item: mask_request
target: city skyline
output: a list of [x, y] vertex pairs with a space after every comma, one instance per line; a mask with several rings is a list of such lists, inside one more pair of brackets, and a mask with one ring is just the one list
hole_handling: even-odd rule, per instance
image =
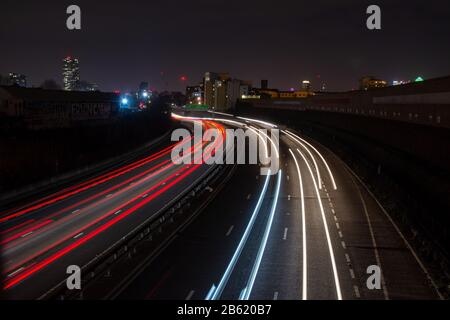
[[[383, 12], [383, 29], [372, 32], [365, 27], [367, 1], [352, 5], [321, 1], [317, 4], [302, 5], [291, 1], [283, 1], [275, 8], [264, 2], [243, 4], [220, 2], [213, 4], [201, 0], [179, 5], [179, 10], [171, 10], [170, 4], [160, 3], [146, 4], [131, 0], [125, 5], [79, 2], [82, 12], [83, 28], [79, 31], [69, 31], [64, 25], [66, 3], [52, 4], [48, 2], [27, 3], [27, 10], [11, 1], [7, 1], [2, 12], [0, 39], [10, 44], [10, 50], [3, 52], [0, 62], [0, 73], [16, 72], [26, 74], [30, 84], [36, 86], [46, 79], [54, 79], [61, 84], [60, 61], [63, 57], [71, 55], [78, 57], [85, 77], [98, 84], [101, 89], [107, 91], [119, 90], [128, 91], [144, 80], [157, 90], [183, 90], [186, 85], [196, 84], [206, 70], [229, 73], [257, 84], [262, 79], [269, 79], [274, 87], [286, 89], [299, 87], [303, 79], [310, 79], [316, 91], [324, 82], [330, 92], [357, 89], [359, 77], [370, 75], [390, 81], [412, 79], [421, 76], [428, 79], [450, 74], [450, 62], [445, 57], [450, 47], [445, 37], [449, 27], [445, 22], [450, 8], [444, 1], [435, 1], [433, 6], [414, 1], [404, 5], [380, 2]], [[216, 11], [223, 11], [224, 15], [218, 16]], [[28, 59], [31, 51], [34, 58]], [[194, 42], [194, 48], [187, 49]]]

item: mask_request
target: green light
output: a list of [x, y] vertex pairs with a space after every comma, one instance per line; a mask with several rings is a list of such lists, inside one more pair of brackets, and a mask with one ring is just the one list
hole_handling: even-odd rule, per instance
[[416, 82], [422, 82], [425, 80], [420, 76], [416, 78], [415, 81]]

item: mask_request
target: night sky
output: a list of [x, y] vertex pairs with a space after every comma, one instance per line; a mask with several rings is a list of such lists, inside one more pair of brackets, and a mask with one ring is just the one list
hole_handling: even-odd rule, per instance
[[[325, 81], [328, 90], [348, 90], [357, 87], [357, 79], [364, 75], [373, 75], [390, 81], [414, 78], [419, 75], [428, 78], [450, 75], [450, 0], [400, 0], [378, 1], [354, 0], [269, 0], [182, 0], [72, 1], [0, 0], [0, 75], [11, 71], [26, 74], [30, 83], [37, 86], [46, 79], [54, 79], [61, 83], [62, 58], [72, 54], [80, 59], [81, 79], [98, 83], [102, 90], [135, 90], [140, 81], [146, 80], [157, 90], [182, 90], [181, 75], [188, 76], [187, 84], [194, 84], [200, 81], [205, 71], [229, 72], [234, 77], [251, 81], [258, 87], [260, 79], [269, 79], [269, 86], [282, 89], [299, 86], [300, 80], [311, 79], [316, 90]], [[366, 7], [372, 3], [382, 7], [382, 31], [369, 31], [366, 27]], [[66, 7], [71, 4], [80, 5], [82, 12], [82, 31], [70, 31], [66, 29]]]

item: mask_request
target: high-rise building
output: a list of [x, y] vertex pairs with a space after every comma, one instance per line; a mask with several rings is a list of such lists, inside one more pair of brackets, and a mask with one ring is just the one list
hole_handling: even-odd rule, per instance
[[8, 84], [11, 85], [22, 87], [26, 87], [27, 85], [27, 80], [25, 75], [17, 73], [14, 73], [10, 72], [9, 75], [9, 79]]
[[77, 90], [78, 85], [80, 80], [80, 76], [79, 63], [78, 59], [68, 56], [63, 61], [63, 76], [64, 90], [68, 91], [72, 91]]
[[268, 89], [268, 80], [261, 80], [261, 89]]
[[226, 109], [226, 93], [227, 87], [226, 83], [230, 78], [229, 73], [222, 73], [206, 72], [204, 79], [204, 104], [208, 105], [210, 109], [217, 110]]

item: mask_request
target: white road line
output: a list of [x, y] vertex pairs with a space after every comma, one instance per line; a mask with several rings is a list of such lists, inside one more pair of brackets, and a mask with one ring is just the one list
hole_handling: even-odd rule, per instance
[[340, 229], [340, 226], [338, 222], [336, 222], [336, 225], [337, 229]]
[[228, 237], [230, 235], [234, 228], [234, 225], [230, 226], [230, 227], [227, 232], [226, 235]]
[[286, 240], [287, 239], [287, 235], [288, 229], [287, 226], [284, 230], [283, 240]]
[[358, 286], [355, 285], [354, 288], [355, 296], [358, 298], [360, 298], [360, 294]]
[[349, 270], [351, 278], [354, 279], [355, 279], [355, 276], [354, 271], [351, 267]]
[[147, 194], [146, 194], [141, 197], [144, 198], [145, 198], [149, 195]]
[[291, 199], [291, 195], [288, 195], [288, 201], [292, 200]]
[[29, 232], [21, 236], [21, 238], [24, 238], [32, 234], [34, 232], [32, 231], [30, 232]]
[[82, 232], [73, 237], [73, 239], [76, 239], [80, 237], [85, 233]]
[[72, 211], [72, 214], [75, 214], [79, 212], [81, 210], [79, 209]]
[[332, 217], [335, 219], [333, 220], [338, 221], [337, 217], [335, 216]]
[[274, 292], [273, 300], [278, 300], [278, 297], [279, 293], [278, 292]]
[[113, 214], [117, 215], [121, 213], [122, 211], [123, 210], [119, 210], [117, 211]]
[[325, 214], [318, 186], [313, 173], [312, 169], [303, 153], [297, 148], [297, 151], [303, 159], [307, 166], [311, 176], [316, 193], [317, 199], [320, 209], [322, 218], [323, 226], [325, 231], [329, 252], [330, 258], [332, 265], [336, 289], [336, 292], [338, 300], [342, 300], [342, 296], [337, 268], [335, 259], [333, 247]]
[[345, 255], [345, 257], [347, 262], [350, 263], [351, 261], [349, 256], [346, 252]]
[[25, 267], [22, 267], [18, 269], [11, 273], [7, 275], [7, 277], [11, 277], [20, 272], [25, 269], [23, 268]]
[[112, 195], [113, 194], [110, 194], [106, 195], [106, 198], [110, 198]]
[[336, 213], [334, 209], [332, 208], [331, 210], [334, 215]]
[[193, 296], [195, 292], [194, 290], [191, 290], [186, 298], [186, 300], [191, 300], [191, 299]]
[[346, 249], [346, 243], [343, 241], [341, 241], [341, 244], [344, 249]]
[[286, 177], [289, 182], [290, 178], [288, 174]]
[[248, 194], [247, 196], [247, 200], [249, 200], [251, 198], [251, 194]]
[[291, 149], [288, 149], [295, 162], [296, 167], [298, 175], [301, 203], [302, 230], [302, 255], [303, 259], [302, 264], [302, 299], [307, 301], [307, 250], [306, 227], [305, 204], [304, 197], [303, 182], [299, 164], [298, 163], [297, 159]]
[[343, 235], [341, 231], [338, 231], [339, 237], [342, 238], [343, 238]]

